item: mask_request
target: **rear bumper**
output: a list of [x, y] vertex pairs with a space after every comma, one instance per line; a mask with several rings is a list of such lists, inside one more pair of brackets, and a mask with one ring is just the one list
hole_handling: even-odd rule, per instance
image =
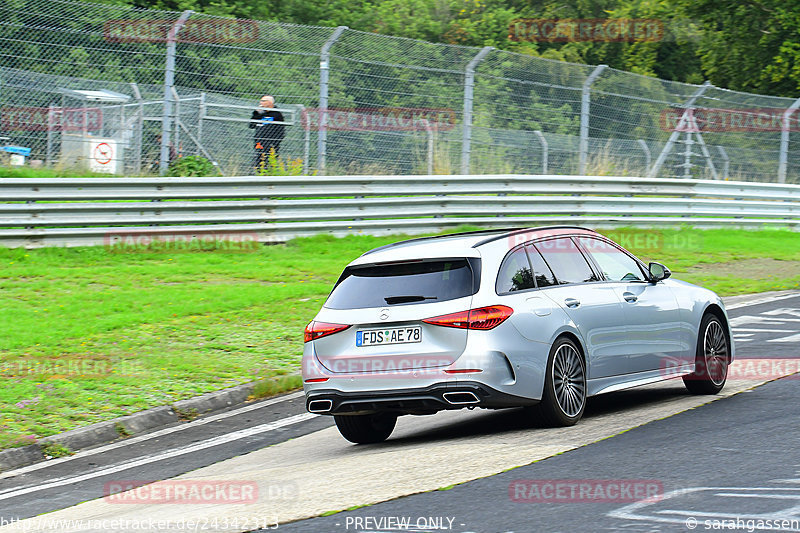
[[315, 389], [306, 394], [306, 407], [308, 411], [320, 414], [338, 415], [343, 414], [365, 414], [379, 412], [391, 412], [399, 414], [429, 414], [443, 410], [460, 409], [466, 407], [501, 408], [534, 405], [538, 401], [504, 393], [478, 382], [461, 381], [457, 383], [438, 383], [422, 388], [369, 391], [345, 392], [333, 389]]

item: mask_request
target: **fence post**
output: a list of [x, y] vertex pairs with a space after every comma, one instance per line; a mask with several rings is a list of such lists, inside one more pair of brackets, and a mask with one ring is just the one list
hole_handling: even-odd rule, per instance
[[309, 116], [304, 105], [299, 104], [301, 121], [304, 132], [303, 155], [303, 175], [308, 175], [309, 171], [310, 143], [310, 123]]
[[710, 87], [712, 87], [710, 82], [706, 81], [687, 102], [684, 106], [684, 110], [678, 123], [673, 130], [666, 144], [660, 153], [655, 163], [651, 168], [647, 175], [648, 178], [654, 178], [660, 170], [668, 155], [681, 132], [685, 127], [688, 120], [690, 119], [692, 107], [697, 99]]
[[542, 146], [542, 173], [547, 174], [548, 172], [549, 146], [543, 134], [540, 130], [535, 130], [534, 132], [536, 135]]
[[[176, 143], [176, 151], [179, 147], [177, 144], [179, 137], [179, 130], [182, 128], [184, 132], [188, 135], [191, 140], [207, 159], [224, 175], [224, 173], [219, 165], [218, 161], [208, 152], [197, 137], [193, 135], [189, 129], [182, 122], [179, 115], [174, 116], [174, 123], [176, 131], [175, 135]], [[173, 96], [176, 102], [180, 102], [177, 92], [173, 87]], [[180, 152], [178, 152], [179, 156]]]
[[[48, 107], [47, 129], [46, 146], [46, 152], [45, 163], [49, 168], [53, 163], [53, 153], [54, 147], [53, 130], [56, 114], [56, 107], [51, 104]], [[63, 112], [63, 105], [62, 110]]]
[[321, 49], [320, 58], [320, 85], [319, 108], [318, 153], [317, 167], [320, 175], [325, 175], [327, 142], [327, 125], [328, 117], [327, 113], [328, 105], [328, 93], [330, 49], [348, 27], [339, 25]]
[[730, 160], [725, 149], [721, 146], [716, 146], [723, 160], [723, 164], [722, 179], [728, 180], [729, 176], [729, 170]]
[[133, 136], [136, 147], [133, 159], [134, 172], [139, 175], [142, 170], [142, 152], [143, 148], [142, 144], [143, 136], [144, 108], [142, 95], [138, 87], [137, 83], [133, 82], [130, 85], [135, 98], [138, 104], [136, 114], [136, 119]]
[[649, 171], [650, 166], [651, 162], [651, 152], [646, 142], [642, 139], [638, 139], [637, 142], [640, 146], [645, 154], [645, 172]]
[[161, 175], [165, 174], [169, 165], [171, 123], [172, 115], [172, 90], [174, 85], [175, 61], [177, 35], [184, 26], [189, 17], [194, 13], [190, 10], [185, 10], [176, 21], [168, 33], [167, 40], [165, 74], [164, 101], [162, 119], [162, 132], [159, 169]]
[[172, 135], [171, 140], [176, 153], [177, 157], [181, 157], [182, 153], [180, 141], [180, 128], [179, 124], [180, 120], [180, 97], [175, 89], [173, 84], [172, 91], [173, 102], [172, 111], [173, 116], [170, 122], [172, 127]]
[[462, 155], [461, 166], [461, 175], [469, 175], [470, 169], [471, 138], [474, 82], [475, 69], [480, 62], [495, 48], [491, 46], [485, 46], [480, 51], [467, 65], [465, 71], [463, 117]]
[[[201, 92], [199, 105], [198, 112], [197, 135], [198, 142], [202, 144], [203, 130], [203, 122], [206, 112], [206, 92]], [[196, 155], [200, 155], [201, 151], [199, 145], [197, 148]]]
[[427, 175], [433, 175], [434, 169], [434, 136], [433, 129], [430, 123], [427, 119], [423, 119], [419, 122], [421, 122], [425, 128], [426, 132], [427, 142]]
[[796, 99], [792, 104], [783, 114], [782, 120], [780, 146], [779, 157], [778, 180], [779, 183], [786, 183], [788, 156], [789, 135], [791, 129], [789, 124], [791, 116], [800, 106], [800, 99]]
[[579, 149], [579, 175], [585, 175], [588, 152], [589, 122], [590, 114], [590, 96], [591, 86], [593, 83], [607, 67], [604, 63], [596, 67], [586, 79], [582, 87], [581, 106], [580, 128]]

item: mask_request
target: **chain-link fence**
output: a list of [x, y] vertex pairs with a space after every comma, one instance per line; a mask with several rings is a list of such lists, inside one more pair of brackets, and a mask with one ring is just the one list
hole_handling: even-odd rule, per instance
[[730, 91], [715, 87], [666, 81], [607, 68], [553, 61], [494, 49], [436, 44], [339, 28], [304, 26], [61, 0], [4, 0], [0, 7], [0, 138], [0, 145], [31, 148], [31, 162], [66, 166], [87, 165], [94, 170], [118, 173], [157, 174], [177, 158], [198, 154], [214, 162], [225, 175], [253, 174], [256, 141], [250, 117], [262, 94], [272, 94], [283, 117], [285, 136], [279, 147], [280, 159], [302, 162], [302, 172], [326, 174], [526, 173], [624, 175], [800, 182], [800, 164], [795, 159], [799, 101]]

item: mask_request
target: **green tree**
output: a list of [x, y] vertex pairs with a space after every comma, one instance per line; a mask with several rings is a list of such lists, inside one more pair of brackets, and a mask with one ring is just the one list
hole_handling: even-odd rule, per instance
[[776, 0], [763, 0], [748, 2], [737, 0], [677, 0], [677, 4], [689, 16], [702, 22], [702, 34], [697, 51], [704, 74], [716, 85], [736, 90], [748, 91], [785, 96], [795, 95], [800, 86], [800, 45], [797, 41], [800, 34], [800, 6], [796, 1]]

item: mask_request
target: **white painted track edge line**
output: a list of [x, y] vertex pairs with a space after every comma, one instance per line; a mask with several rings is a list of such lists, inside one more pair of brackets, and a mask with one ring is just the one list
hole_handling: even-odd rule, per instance
[[135, 444], [151, 439], [156, 438], [180, 431], [197, 427], [208, 423], [242, 414], [251, 411], [303, 396], [302, 390], [293, 393], [255, 403], [226, 412], [216, 414], [176, 426], [169, 427], [93, 448], [81, 451], [73, 455], [43, 462], [0, 473], [0, 479], [8, 478], [57, 465], [77, 459], [83, 458], [119, 448]]
[[13, 488], [0, 491], [0, 500], [7, 499], [39, 491], [82, 481], [115, 473], [148, 464], [198, 451], [207, 448], [223, 444], [260, 433], [271, 431], [308, 420], [320, 415], [309, 413], [303, 413], [265, 424], [219, 436], [184, 447], [147, 456], [124, 463], [76, 476], [67, 476], [42, 484], [20, 488]]

